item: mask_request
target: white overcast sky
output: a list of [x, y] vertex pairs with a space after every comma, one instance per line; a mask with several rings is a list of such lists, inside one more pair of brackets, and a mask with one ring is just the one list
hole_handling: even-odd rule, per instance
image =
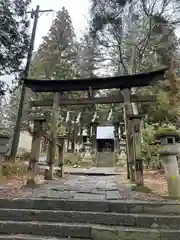
[[[35, 9], [37, 5], [40, 5], [40, 9], [43, 10], [52, 9], [56, 12], [62, 8], [63, 6], [68, 10], [72, 20], [73, 26], [75, 30], [75, 32], [78, 38], [81, 37], [83, 32], [87, 25], [88, 16], [89, 4], [89, 0], [32, 0], [32, 3], [30, 7]], [[47, 13], [49, 14], [44, 13], [44, 14], [40, 16], [38, 23], [38, 24], [35, 43], [35, 51], [41, 43], [42, 41], [42, 37], [46, 35], [51, 25], [52, 21], [55, 17], [55, 13]]]

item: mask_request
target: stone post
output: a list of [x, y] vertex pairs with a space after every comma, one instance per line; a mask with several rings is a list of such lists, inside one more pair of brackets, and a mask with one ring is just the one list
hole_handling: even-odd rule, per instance
[[119, 124], [120, 123], [116, 122], [114, 124], [114, 138], [115, 136], [114, 143], [114, 150], [117, 154], [119, 151]]
[[77, 138], [77, 153], [81, 152], [80, 151], [80, 147], [82, 144], [82, 127], [80, 123], [79, 122], [77, 129], [78, 129]]
[[81, 124], [80, 126], [79, 139], [79, 144], [82, 145], [83, 143], [83, 128]]
[[177, 156], [178, 156], [180, 152], [179, 149], [180, 145], [177, 143], [176, 142], [177, 133], [173, 134], [174, 133], [169, 133], [167, 134], [157, 135], [159, 136], [161, 145], [159, 151], [160, 158], [163, 160], [165, 168], [165, 172], [167, 180], [168, 190], [169, 196], [175, 198], [179, 198], [180, 196], [180, 176], [178, 166]]
[[35, 182], [36, 166], [38, 162], [40, 153], [41, 138], [43, 130], [43, 124], [45, 120], [44, 117], [38, 117], [34, 119], [33, 133], [31, 149], [31, 157], [29, 165], [30, 170], [29, 173], [29, 178], [27, 182], [27, 184], [34, 184]]
[[76, 145], [77, 141], [76, 143], [77, 139], [77, 125], [75, 122], [73, 125], [73, 130], [72, 143], [72, 152], [75, 153], [76, 153]]
[[98, 123], [97, 122], [93, 122], [92, 124], [91, 122], [92, 132], [91, 136], [92, 146], [92, 153], [95, 154], [96, 154], [97, 150], [97, 145], [96, 136]]
[[71, 148], [70, 146], [71, 144], [71, 130], [72, 124], [70, 121], [67, 125], [67, 152], [69, 152]]
[[91, 123], [91, 134], [92, 150], [92, 157], [94, 165], [95, 167], [97, 164], [97, 141], [96, 137], [97, 131], [98, 122], [95, 122]]
[[133, 144], [132, 145], [131, 136], [131, 132], [132, 128], [131, 125], [131, 121], [128, 121], [128, 119], [127, 115], [131, 115], [132, 113], [132, 108], [130, 98], [130, 93], [131, 93], [130, 89], [122, 89], [121, 91], [124, 97], [124, 122], [125, 126], [126, 140], [126, 144], [127, 162], [127, 178], [130, 179], [132, 180], [130, 181], [134, 181], [135, 179], [133, 168], [133, 159], [132, 152], [133, 152], [131, 148]]
[[64, 160], [65, 144], [65, 139], [68, 137], [64, 136], [59, 136], [57, 137], [58, 147], [58, 166], [60, 169], [58, 171], [58, 176], [62, 178], [64, 177]]

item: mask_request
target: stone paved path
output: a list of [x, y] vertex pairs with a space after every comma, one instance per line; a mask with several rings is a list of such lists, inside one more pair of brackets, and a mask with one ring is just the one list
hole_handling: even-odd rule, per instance
[[22, 193], [22, 197], [29, 198], [47, 198], [64, 199], [71, 200], [69, 199], [80, 200], [114, 200], [127, 199], [131, 199], [130, 189], [121, 188], [117, 187], [116, 182], [114, 176], [69, 176], [67, 180], [63, 180], [57, 179], [56, 180], [47, 182], [41, 185], [37, 188], [33, 190], [26, 189]]
[[75, 174], [92, 175], [119, 175], [119, 172], [117, 172], [115, 167], [92, 167], [88, 169], [86, 168], [66, 168], [64, 169], [65, 173]]

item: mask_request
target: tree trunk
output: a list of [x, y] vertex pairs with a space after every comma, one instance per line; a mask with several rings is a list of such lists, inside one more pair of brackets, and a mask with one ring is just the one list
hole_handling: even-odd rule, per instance
[[36, 166], [39, 159], [40, 152], [41, 136], [42, 132], [42, 128], [43, 120], [34, 120], [33, 134], [31, 150], [31, 157], [29, 165], [29, 178], [27, 182], [27, 184], [35, 184], [35, 178]]

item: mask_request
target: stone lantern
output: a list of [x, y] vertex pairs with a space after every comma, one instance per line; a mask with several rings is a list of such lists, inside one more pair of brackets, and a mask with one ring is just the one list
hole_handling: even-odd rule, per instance
[[92, 122], [91, 125], [91, 138], [92, 146], [91, 144], [92, 150], [92, 154], [95, 155], [96, 155], [97, 149], [97, 143], [96, 138], [97, 130], [97, 126], [100, 124], [96, 121], [94, 122]]
[[169, 196], [175, 198], [180, 197], [180, 176], [178, 166], [177, 156], [179, 155], [180, 151], [180, 144], [178, 143], [179, 139], [179, 134], [175, 131], [169, 132], [167, 131], [162, 133], [156, 134], [156, 140], [157, 138], [160, 142], [159, 154], [164, 163], [166, 176], [167, 180], [168, 190]]
[[10, 132], [9, 134], [8, 129], [3, 128], [5, 127], [0, 126], [0, 161], [4, 161], [5, 159], [5, 157], [8, 151], [8, 148], [10, 140]]
[[63, 135], [58, 135], [57, 137], [58, 153], [58, 164], [59, 170], [58, 168], [57, 173], [58, 177], [59, 177], [63, 178], [64, 176], [64, 161], [65, 145], [65, 140], [67, 139], [67, 135], [61, 136]]

